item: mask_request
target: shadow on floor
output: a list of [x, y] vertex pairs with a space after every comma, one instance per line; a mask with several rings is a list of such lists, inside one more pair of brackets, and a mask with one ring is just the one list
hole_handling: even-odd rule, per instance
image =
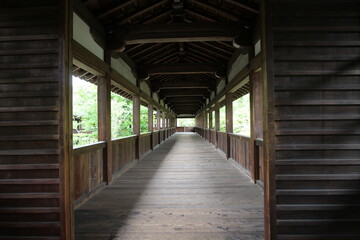
[[97, 195], [75, 211], [76, 231], [76, 240], [117, 240], [124, 239], [128, 240], [143, 239], [155, 240], [168, 239], [217, 239], [232, 240], [239, 239], [263, 240], [263, 215], [261, 190], [223, 158], [207, 143], [196, 134], [176, 134], [147, 156], [134, 167], [122, 175]]

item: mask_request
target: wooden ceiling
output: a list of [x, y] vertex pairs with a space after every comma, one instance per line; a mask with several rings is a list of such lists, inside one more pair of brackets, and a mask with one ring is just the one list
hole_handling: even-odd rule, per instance
[[82, 0], [83, 4], [91, 11], [107, 31], [107, 47], [115, 52], [125, 54], [134, 64], [139, 79], [148, 83], [152, 92], [158, 93], [160, 98], [164, 100], [176, 114], [190, 114], [195, 115], [200, 108], [204, 105], [211, 92], [216, 90], [216, 87], [220, 80], [226, 78], [228, 66], [239, 48], [246, 48], [251, 42], [253, 24], [259, 13], [259, 0], [162, 0], [158, 1], [148, 0]]

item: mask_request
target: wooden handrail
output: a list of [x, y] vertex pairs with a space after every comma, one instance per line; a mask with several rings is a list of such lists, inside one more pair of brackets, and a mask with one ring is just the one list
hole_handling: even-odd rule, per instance
[[258, 146], [263, 146], [263, 139], [262, 138], [258, 138], [256, 139], [255, 140], [255, 145]]
[[147, 133], [140, 133], [140, 136], [149, 136], [153, 133], [149, 132], [145, 132]]
[[236, 137], [240, 137], [250, 139], [250, 137], [248, 136], [243, 135], [235, 133], [228, 133], [229, 136]]
[[111, 140], [113, 141], [111, 142], [118, 143], [134, 139], [138, 136], [136, 135], [132, 135], [128, 136], [115, 139]]
[[75, 147], [73, 150], [73, 155], [79, 155], [90, 152], [100, 149], [102, 149], [106, 147], [106, 142], [104, 141], [99, 141], [99, 142], [82, 146]]

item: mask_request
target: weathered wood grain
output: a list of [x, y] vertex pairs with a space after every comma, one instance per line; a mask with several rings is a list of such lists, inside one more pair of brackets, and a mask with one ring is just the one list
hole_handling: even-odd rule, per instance
[[252, 184], [249, 178], [238, 171], [207, 143], [195, 134], [176, 134], [157, 148], [134, 167], [115, 180], [99, 194], [85, 204], [75, 212], [76, 240], [88, 239], [95, 240], [104, 239], [125, 239], [129, 240], [140, 239], [227, 239], [247, 239], [252, 240], [263, 239], [263, 217], [261, 189], [256, 185]]

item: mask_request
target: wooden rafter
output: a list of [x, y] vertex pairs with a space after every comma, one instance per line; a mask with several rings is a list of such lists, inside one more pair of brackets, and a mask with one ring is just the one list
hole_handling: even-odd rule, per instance
[[172, 58], [175, 56], [178, 56], [178, 52], [175, 52], [166, 56], [161, 57], [163, 58], [158, 59], [155, 61], [150, 61], [152, 60], [145, 62], [148, 63], [156, 64], [160, 63], [165, 62], [167, 59]]
[[102, 19], [107, 17], [112, 14], [118, 11], [123, 9], [123, 8], [136, 1], [137, 0], [131, 0], [127, 1], [123, 1], [119, 4], [116, 6], [111, 6], [107, 7], [107, 10], [103, 11], [96, 16], [98, 19]]
[[184, 23], [162, 24], [145, 24], [127, 25], [113, 31], [111, 36], [112, 38], [109, 44], [110, 47], [114, 47], [125, 44], [127, 45], [145, 43], [186, 42], [209, 41], [232, 41], [236, 38], [243, 45], [249, 45], [251, 42], [251, 36], [252, 32], [243, 24], [239, 22], [215, 22], [213, 23]]
[[171, 1], [169, 0], [163, 0], [155, 4], [151, 4], [133, 14], [127, 17], [126, 18], [116, 22], [117, 25], [122, 25], [131, 23], [133, 19], [137, 18], [148, 12], [155, 10], [153, 9], [159, 8], [167, 4], [170, 4]]
[[169, 53], [169, 51], [174, 51], [173, 45], [174, 47], [175, 43], [172, 44], [168, 44], [163, 46], [164, 47], [159, 48], [156, 50], [152, 51], [152, 52], [137, 59], [136, 60], [136, 61], [140, 61], [144, 59], [150, 59], [152, 58], [150, 57], [155, 55], [155, 58], [157, 58], [161, 55], [156, 55], [160, 53], [163, 54], [166, 52], [168, 55]]
[[184, 9], [184, 12], [190, 16], [195, 16], [193, 17], [199, 18], [206, 21], [211, 22], [215, 22], [216, 20], [208, 16], [206, 16], [203, 14], [198, 13], [193, 10], [188, 9]]
[[221, 70], [221, 66], [220, 66], [216, 64], [198, 64], [180, 63], [176, 63], [174, 64], [158, 64], [144, 65], [141, 67], [141, 71], [145, 73], [150, 75], [171, 74], [183, 74], [204, 73], [215, 73]]
[[198, 7], [203, 9], [207, 9], [216, 14], [213, 15], [219, 15], [226, 19], [226, 20], [235, 21], [239, 21], [240, 19], [236, 16], [235, 16], [230, 13], [220, 9], [219, 8], [209, 4], [210, 3], [205, 3], [205, 1], [199, 0], [185, 0], [185, 3], [195, 6], [199, 6]]
[[149, 19], [147, 19], [144, 23], [144, 24], [157, 23], [157, 21], [164, 18], [165, 20], [167, 16], [168, 17], [171, 16], [172, 11], [170, 10], [166, 10], [166, 11], [161, 13], [158, 15], [154, 16]]
[[226, 61], [228, 60], [230, 56], [226, 56], [221, 53], [216, 52], [212, 49], [207, 48], [202, 46], [198, 43], [189, 43], [189, 45], [200, 50], [208, 53], [217, 57], [224, 59]]
[[224, 1], [234, 5], [240, 8], [253, 13], [258, 14], [259, 14], [259, 10], [258, 8], [249, 6], [245, 4], [239, 2], [235, 0], [224, 0]]
[[226, 54], [231, 56], [233, 53], [231, 51], [225, 50], [225, 49], [218, 46], [212, 42], [200, 42], [203, 44], [209, 47], [213, 48]]

